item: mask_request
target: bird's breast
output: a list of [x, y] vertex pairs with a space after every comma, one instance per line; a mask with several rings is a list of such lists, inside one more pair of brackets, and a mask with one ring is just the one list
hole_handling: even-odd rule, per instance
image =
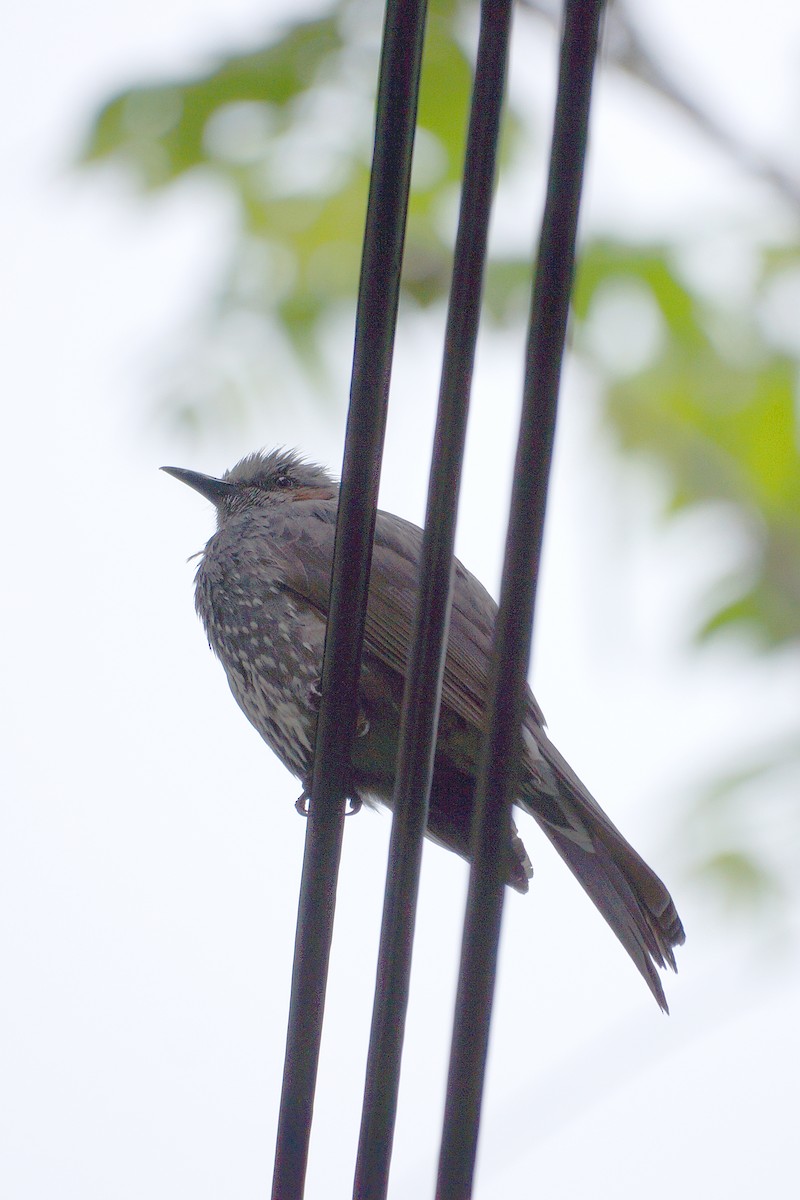
[[284, 586], [276, 572], [263, 562], [258, 569], [250, 569], [240, 561], [219, 562], [207, 556], [197, 575], [197, 605], [211, 646], [223, 665], [234, 696], [252, 724], [293, 773], [304, 778], [309, 769], [313, 752], [325, 630], [325, 624], [319, 612]]

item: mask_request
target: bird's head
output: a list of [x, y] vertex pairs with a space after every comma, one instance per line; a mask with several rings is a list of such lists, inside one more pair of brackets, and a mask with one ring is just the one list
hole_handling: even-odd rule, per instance
[[244, 458], [219, 478], [182, 468], [162, 467], [164, 471], [193, 488], [216, 506], [218, 527], [231, 517], [251, 509], [264, 508], [277, 504], [301, 500], [318, 500], [335, 499], [338, 495], [338, 485], [322, 466], [304, 461], [295, 450], [279, 449], [267, 452], [255, 452]]

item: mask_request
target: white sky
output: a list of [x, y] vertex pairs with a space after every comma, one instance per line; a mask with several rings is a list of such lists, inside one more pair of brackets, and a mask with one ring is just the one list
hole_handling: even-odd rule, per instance
[[[114, 177], [77, 177], [64, 168], [94, 105], [125, 83], [183, 69], [259, 33], [270, 7], [241, 0], [104, 5], [29, 3], [8, 15], [0, 58], [3, 124], [4, 531], [2, 565], [0, 888], [0, 1192], [10, 1200], [161, 1200], [264, 1196], [271, 1176], [304, 825], [292, 807], [298, 790], [240, 716], [193, 615], [189, 557], [212, 531], [209, 507], [155, 469], [164, 462], [218, 471], [258, 444], [291, 442], [338, 467], [344, 412], [266, 409], [260, 428], [192, 448], [149, 419], [147, 406], [164, 347], [212, 278], [229, 217], [191, 184], [151, 204], [139, 204]], [[535, 684], [555, 739], [631, 839], [673, 886], [688, 934], [678, 977], [666, 980], [673, 1016], [663, 1019], [620, 948], [534, 829], [523, 830], [537, 870], [529, 897], [508, 897], [476, 1195], [632, 1197], [791, 1195], [796, 1173], [799, 964], [792, 914], [771, 938], [720, 920], [681, 874], [676, 828], [697, 784], [786, 726], [799, 700], [796, 674], [778, 664], [753, 664], [733, 646], [690, 657], [684, 649], [694, 603], [726, 549], [725, 530], [711, 518], [653, 535], [659, 490], [642, 472], [620, 486], [581, 406], [580, 381], [568, 374], [537, 633]], [[333, 1200], [350, 1195], [390, 819], [366, 814], [348, 823], [307, 1196]], [[647, 23], [708, 104], [778, 153], [795, 154], [800, 17], [785, 4], [651, 4]], [[625, 88], [601, 92], [587, 218], [648, 231], [716, 211], [736, 183], [732, 214], [765, 199], [694, 138], [679, 146], [674, 126]], [[452, 856], [427, 848], [391, 1195], [404, 1199], [432, 1195], [466, 873]], [[518, 394], [514, 338], [481, 352], [458, 551], [490, 587], [496, 582], [514, 414], [496, 398]], [[438, 331], [418, 328], [400, 340], [382, 503], [415, 519], [422, 514]]]

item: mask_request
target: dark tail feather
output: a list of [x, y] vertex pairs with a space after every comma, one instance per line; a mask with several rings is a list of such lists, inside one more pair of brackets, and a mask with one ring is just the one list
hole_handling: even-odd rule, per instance
[[624, 838], [596, 803], [555, 747], [537, 730], [537, 740], [544, 755], [556, 774], [561, 802], [539, 796], [525, 796], [524, 806], [530, 811], [617, 936], [638, 968], [663, 1011], [669, 1011], [656, 966], [677, 970], [673, 948], [686, 940], [683, 927], [667, 888]]
[[631, 876], [622, 869], [601, 842], [596, 843], [590, 852], [549, 826], [544, 826], [545, 832], [621, 942], [644, 978], [662, 1010], [668, 1012], [668, 1005], [656, 966], [676, 968], [672, 946], [684, 942], [683, 930], [669, 895], [661, 884], [669, 906], [660, 914], [652, 910], [644, 901]]

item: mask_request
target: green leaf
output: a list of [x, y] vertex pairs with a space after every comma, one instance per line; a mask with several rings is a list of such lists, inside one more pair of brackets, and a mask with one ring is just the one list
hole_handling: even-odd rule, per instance
[[144, 187], [162, 187], [192, 168], [209, 162], [203, 138], [211, 117], [229, 104], [249, 102], [284, 109], [315, 85], [323, 69], [342, 47], [337, 15], [295, 25], [259, 51], [224, 58], [209, 72], [155, 86], [130, 88], [108, 102], [97, 117], [80, 160], [85, 164], [117, 156], [126, 163]]
[[754, 907], [779, 897], [782, 891], [773, 871], [754, 855], [744, 849], [734, 848], [715, 853], [697, 864], [694, 872], [697, 878], [707, 885], [712, 884], [719, 896], [731, 907]]

